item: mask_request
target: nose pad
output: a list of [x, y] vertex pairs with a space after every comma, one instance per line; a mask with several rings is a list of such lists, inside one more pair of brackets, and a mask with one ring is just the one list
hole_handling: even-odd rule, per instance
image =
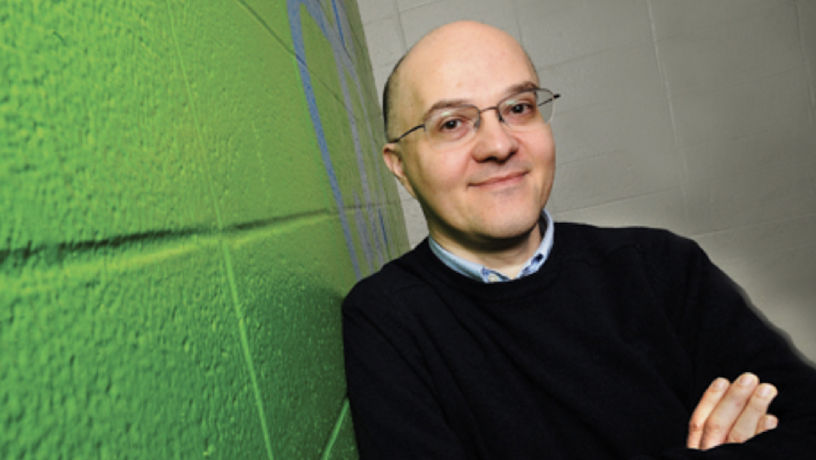
[[483, 114], [488, 111], [495, 111], [496, 116], [499, 122], [504, 123], [504, 120], [501, 114], [498, 106], [494, 106], [492, 107], [488, 107], [479, 111], [479, 117], [477, 127], [478, 128], [481, 124], [483, 118]]
[[[491, 159], [503, 161], [517, 150], [518, 146], [517, 139], [512, 135], [502, 117], [497, 107], [490, 107], [481, 111], [476, 133], [478, 140], [477, 145], [474, 149], [473, 153], [477, 161], [485, 161]], [[484, 111], [494, 110], [496, 113], [496, 121], [484, 122]]]

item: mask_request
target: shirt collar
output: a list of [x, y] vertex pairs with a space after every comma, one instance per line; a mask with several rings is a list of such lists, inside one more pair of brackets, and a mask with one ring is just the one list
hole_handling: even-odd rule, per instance
[[[433, 238], [429, 236], [429, 244], [432, 251], [446, 266], [459, 273], [472, 279], [486, 283], [490, 283], [510, 281], [512, 279], [503, 274], [455, 255], [440, 246]], [[554, 227], [551, 216], [546, 210], [542, 210], [539, 228], [545, 227], [543, 238], [538, 248], [531, 258], [527, 261], [519, 273], [516, 279], [531, 275], [537, 272], [546, 261], [552, 249], [554, 238]]]

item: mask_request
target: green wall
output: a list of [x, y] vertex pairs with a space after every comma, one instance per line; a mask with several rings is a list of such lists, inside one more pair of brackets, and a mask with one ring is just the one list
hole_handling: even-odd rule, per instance
[[396, 190], [380, 160], [381, 121], [362, 29], [354, 0], [71, 0], [5, 0], [0, 7], [0, 459], [335, 459], [356, 457], [344, 386], [339, 302], [354, 283], [408, 248]]

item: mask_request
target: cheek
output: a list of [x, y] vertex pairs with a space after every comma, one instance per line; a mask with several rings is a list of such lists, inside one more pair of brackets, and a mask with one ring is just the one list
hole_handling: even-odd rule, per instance
[[554, 168], [555, 162], [555, 146], [554, 141], [550, 127], [547, 124], [546, 129], [536, 133], [528, 139], [528, 145], [534, 157], [545, 166], [551, 169]]
[[[442, 193], [454, 189], [465, 181], [467, 164], [460, 159], [455, 155], [451, 154], [449, 155], [437, 155], [433, 157], [427, 157], [413, 165], [417, 174], [417, 177], [426, 191], [426, 195], [430, 192], [436, 194]], [[443, 197], [432, 197], [438, 199]]]

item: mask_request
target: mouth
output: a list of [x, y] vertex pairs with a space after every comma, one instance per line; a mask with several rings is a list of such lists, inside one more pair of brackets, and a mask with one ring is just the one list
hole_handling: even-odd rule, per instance
[[493, 176], [486, 179], [477, 181], [470, 185], [474, 187], [481, 187], [485, 188], [506, 186], [515, 184], [522, 180], [527, 173], [526, 171], [517, 171], [514, 172]]

